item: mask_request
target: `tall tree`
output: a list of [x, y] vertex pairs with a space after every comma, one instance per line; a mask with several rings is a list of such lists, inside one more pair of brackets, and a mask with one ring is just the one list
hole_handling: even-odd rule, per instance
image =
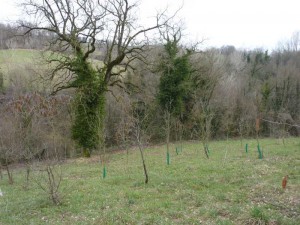
[[198, 63], [196, 70], [193, 74], [191, 79], [192, 83], [193, 97], [194, 104], [193, 105], [193, 113], [192, 113], [195, 123], [198, 128], [197, 130], [203, 143], [204, 151], [208, 159], [209, 157], [208, 143], [211, 136], [211, 125], [216, 113], [216, 107], [213, 102], [214, 94], [218, 83], [223, 72], [223, 58], [216, 50], [211, 50], [204, 53], [200, 53], [195, 57]]
[[184, 102], [188, 94], [188, 81], [192, 70], [189, 62], [189, 58], [193, 50], [182, 48], [178, 45], [181, 39], [181, 29], [174, 27], [167, 27], [166, 32], [162, 35], [166, 42], [164, 46], [164, 54], [162, 55], [161, 62], [159, 68], [160, 72], [162, 73], [158, 89], [158, 96], [157, 96], [159, 104], [164, 112], [165, 116], [165, 129], [166, 133], [167, 153], [167, 162], [169, 165], [169, 146], [171, 126], [171, 119], [175, 117], [179, 128], [179, 135], [180, 141], [182, 138], [182, 123], [184, 108]]
[[183, 106], [184, 97], [186, 96], [188, 91], [186, 85], [188, 80], [191, 73], [191, 68], [189, 62], [189, 57], [191, 54], [191, 50], [180, 49], [179, 42], [181, 38], [181, 33], [180, 29], [172, 34], [167, 33], [165, 36], [166, 43], [164, 46], [164, 53], [161, 60], [160, 69], [162, 75], [160, 79], [158, 97], [159, 104], [161, 105], [162, 109], [170, 111], [171, 114], [181, 115], [184, 107]]
[[[75, 107], [75, 114], [72, 131], [73, 131], [73, 137], [82, 148], [85, 156], [90, 156], [91, 151], [97, 147], [101, 138], [101, 132], [103, 124], [105, 99], [105, 93], [111, 85], [121, 85], [122, 81], [122, 76], [136, 59], [145, 59], [142, 54], [149, 40], [146, 35], [146, 33], [162, 27], [169, 21], [161, 14], [156, 16], [156, 22], [153, 26], [145, 28], [137, 23], [136, 12], [137, 5], [134, 3], [130, 5], [129, 0], [54, 0], [26, 0], [22, 5], [32, 20], [25, 22], [21, 22], [21, 27], [27, 29], [26, 34], [36, 31], [46, 31], [55, 35], [49, 44], [49, 48], [53, 54], [46, 60], [53, 65], [49, 78], [57, 80], [53, 93], [69, 88], [76, 88]], [[94, 53], [100, 49], [103, 57], [103, 65], [97, 67], [89, 60]]]

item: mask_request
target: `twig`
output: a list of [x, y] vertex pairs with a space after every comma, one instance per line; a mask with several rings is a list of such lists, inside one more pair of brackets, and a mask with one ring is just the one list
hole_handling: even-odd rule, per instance
[[264, 119], [261, 119], [261, 120], [269, 123], [283, 125], [287, 125], [292, 127], [296, 127], [300, 128], [300, 125], [294, 124], [285, 123], [273, 121], [268, 120]]

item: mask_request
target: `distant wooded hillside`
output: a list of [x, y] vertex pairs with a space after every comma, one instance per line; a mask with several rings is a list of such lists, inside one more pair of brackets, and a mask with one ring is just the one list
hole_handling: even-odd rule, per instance
[[[209, 132], [209, 138], [243, 137], [253, 137], [257, 135], [256, 122], [259, 118], [259, 136], [272, 137], [298, 136], [300, 132], [299, 128], [300, 120], [300, 52], [298, 48], [299, 43], [291, 41], [270, 53], [262, 49], [244, 50], [236, 49], [232, 46], [225, 46], [219, 49], [208, 49], [194, 53], [189, 59], [189, 64], [193, 71], [185, 85], [188, 91], [182, 99], [182, 116], [178, 119], [172, 118], [170, 140], [179, 140], [179, 126], [183, 127], [182, 138], [187, 140], [194, 139], [201, 139], [202, 132]], [[126, 139], [130, 143], [132, 114], [137, 109], [148, 118], [142, 121], [146, 133], [147, 141], [151, 143], [164, 141], [165, 135], [165, 118], [164, 113], [158, 103], [158, 96], [159, 84], [163, 75], [157, 68], [164, 54], [163, 45], [154, 47], [150, 45], [147, 57], [149, 63], [134, 62], [134, 69], [128, 71], [121, 88], [117, 86], [113, 87], [107, 92], [106, 111], [105, 137], [107, 145], [122, 145]], [[24, 102], [24, 112], [27, 116], [26, 106], [33, 103], [32, 107], [37, 107], [33, 97], [36, 93], [47, 98], [56, 82], [43, 79], [49, 65], [43, 65], [43, 53], [51, 36], [46, 32], [40, 32], [34, 33], [29, 36], [14, 36], [22, 32], [12, 26], [0, 24], [0, 62], [1, 118], [7, 117], [7, 121], [11, 120], [22, 119], [22, 115], [15, 113], [8, 114], [7, 108], [25, 96], [33, 101]], [[66, 124], [55, 131], [68, 140], [72, 143], [70, 135], [63, 127], [69, 127], [72, 116], [69, 111], [64, 111], [52, 118], [58, 123]], [[58, 92], [58, 96], [67, 96], [72, 99], [72, 90]], [[101, 47], [94, 58], [101, 59]], [[185, 52], [183, 45], [177, 55], [178, 57]], [[71, 101], [68, 101], [67, 107], [72, 107]], [[1, 123], [1, 127], [10, 125]], [[35, 113], [32, 117], [40, 118]], [[46, 134], [42, 138], [49, 138]]]

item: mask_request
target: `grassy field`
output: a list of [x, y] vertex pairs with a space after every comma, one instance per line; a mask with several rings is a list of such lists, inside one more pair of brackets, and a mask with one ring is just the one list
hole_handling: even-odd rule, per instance
[[[20, 49], [11, 49], [1, 50], [0, 48], [0, 66], [1, 70], [5, 73], [8, 72], [13, 69], [20, 67], [41, 67], [45, 65], [45, 61], [46, 57], [50, 56], [50, 54], [51, 53], [40, 50]], [[101, 67], [103, 66], [103, 62], [95, 59], [94, 58], [89, 60], [96, 66]], [[96, 56], [96, 54], [93, 55]]]
[[[5, 173], [0, 183], [0, 188], [4, 194], [0, 199], [0, 224], [148, 224], [300, 224], [300, 139], [286, 139], [284, 146], [281, 140], [269, 139], [260, 140], [264, 155], [264, 159], [258, 159], [258, 155], [255, 140], [244, 141], [243, 145], [238, 141], [218, 141], [210, 143], [210, 159], [206, 159], [200, 144], [191, 142], [184, 143], [183, 150], [178, 156], [175, 151], [175, 144], [172, 145], [171, 164], [166, 166], [166, 150], [164, 145], [145, 149], [145, 155], [150, 177], [149, 183], [145, 186], [139, 151], [131, 148], [127, 159], [125, 150], [110, 155], [107, 165], [107, 177], [103, 179], [99, 156], [94, 156], [88, 160], [82, 158], [69, 160], [61, 165], [64, 177], [61, 188], [63, 199], [62, 204], [58, 206], [52, 204], [45, 194], [35, 183], [31, 182], [28, 190], [23, 190], [25, 170], [17, 167], [14, 171], [15, 185], [9, 185]], [[282, 177], [288, 174], [289, 178], [286, 190], [282, 189], [281, 185]], [[249, 152], [245, 153], [244, 144], [249, 143]]]
[[41, 61], [42, 56], [41, 51], [34, 50], [20, 49], [9, 49], [7, 50], [0, 50], [0, 71], [3, 75], [4, 81], [4, 88], [8, 87], [9, 85], [21, 87], [25, 87], [30, 90], [36, 90], [38, 85], [32, 82], [37, 79], [37, 71], [40, 70], [42, 64]]
[[20, 49], [10, 49], [6, 50], [0, 50], [0, 67], [3, 72], [6, 73], [19, 68], [23, 69], [27, 67], [31, 67], [35, 64], [33, 63], [40, 61], [37, 59], [41, 59], [41, 52], [36, 50]]
[[[12, 83], [23, 83], [18, 86], [24, 86], [31, 90], [35, 91], [44, 89], [44, 87], [41, 87], [41, 77], [46, 77], [45, 74], [49, 72], [51, 67], [46, 61], [46, 57], [56, 57], [58, 55], [50, 56], [50, 52], [40, 51], [42, 50], [17, 49], [8, 49], [6, 50], [0, 50], [0, 72], [4, 74], [4, 87], [8, 86]], [[89, 59], [95, 67], [103, 67], [103, 62], [92, 58], [94, 59]], [[119, 69], [118, 68], [113, 70], [115, 72]]]

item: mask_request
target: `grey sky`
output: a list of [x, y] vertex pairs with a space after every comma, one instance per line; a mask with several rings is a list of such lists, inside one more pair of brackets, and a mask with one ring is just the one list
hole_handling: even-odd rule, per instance
[[[206, 38], [204, 46], [212, 46], [233, 45], [239, 48], [251, 48], [262, 47], [272, 49], [276, 47], [279, 41], [289, 38], [293, 32], [300, 30], [300, 0], [231, 0], [177, 0], [141, 0], [140, 8], [143, 15], [147, 17], [155, 14], [156, 10], [162, 9], [168, 6], [170, 11], [174, 11], [180, 7], [184, 1], [183, 9], [180, 11], [179, 16], [184, 19], [187, 37], [194, 41]], [[0, 21], [15, 20], [20, 13], [20, 10], [16, 9], [14, 3], [21, 1], [5, 0], [0, 0]]]

